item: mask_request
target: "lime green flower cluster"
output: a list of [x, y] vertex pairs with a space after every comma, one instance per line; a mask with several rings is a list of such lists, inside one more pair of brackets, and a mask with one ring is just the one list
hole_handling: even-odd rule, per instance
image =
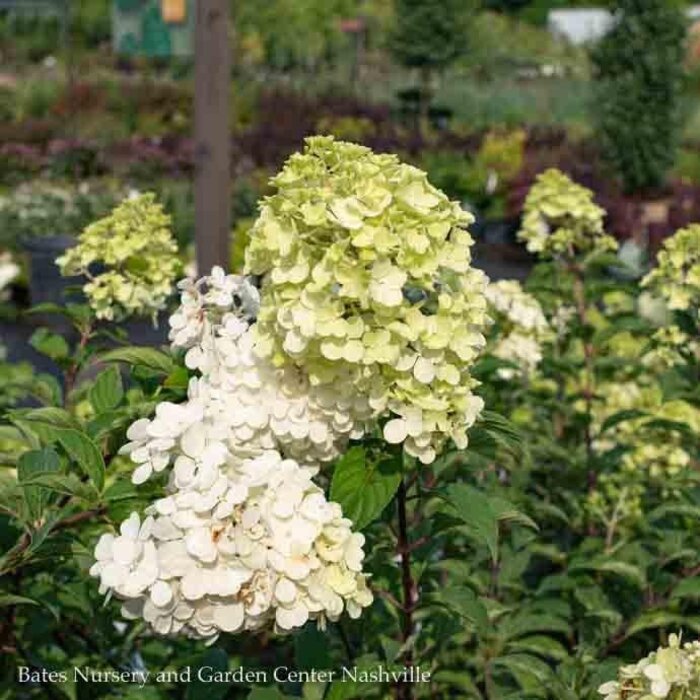
[[657, 257], [657, 267], [642, 280], [642, 286], [649, 288], [666, 301], [671, 310], [685, 310], [692, 307], [696, 314], [700, 301], [700, 224], [694, 224], [686, 228], [682, 229], [666, 240]]
[[164, 305], [172, 290], [181, 266], [177, 254], [177, 246], [170, 230], [170, 219], [151, 192], [126, 199], [107, 216], [91, 224], [80, 234], [77, 244], [56, 261], [64, 275], [85, 275], [88, 279], [83, 290], [98, 319], [119, 320], [131, 315], [155, 315]]
[[[674, 494], [673, 479], [681, 476], [692, 467], [692, 456], [684, 444], [682, 431], [672, 428], [673, 424], [684, 424], [693, 432], [700, 430], [700, 410], [683, 400], [664, 401], [663, 392], [657, 383], [644, 384], [642, 377], [640, 381], [611, 382], [597, 388], [597, 400], [593, 407], [593, 447], [596, 452], [602, 453], [621, 446], [625, 451], [621, 458], [619, 470], [599, 475], [595, 490], [588, 495], [587, 506], [591, 513], [600, 515], [608, 511], [616, 511], [617, 520], [642, 517], [642, 497], [653, 484], [667, 497]], [[640, 415], [603, 430], [603, 425], [607, 419], [624, 411], [639, 411]]]
[[558, 169], [549, 169], [538, 176], [525, 201], [522, 227], [518, 235], [525, 242], [529, 251], [548, 257], [566, 256], [573, 257], [579, 253], [614, 251], [617, 247], [617, 242], [604, 232], [603, 222], [605, 211], [593, 202], [593, 192], [574, 182]]
[[[700, 411], [688, 402], [681, 400], [664, 401], [662, 390], [658, 383], [644, 384], [632, 381], [605, 383], [597, 389], [598, 398], [593, 407], [594, 448], [601, 452], [621, 445], [629, 448], [623, 459], [623, 467], [628, 471], [643, 471], [653, 477], [673, 476], [690, 463], [690, 455], [681, 446], [681, 433], [658, 422], [663, 421], [687, 425], [694, 432], [700, 430]], [[639, 417], [622, 421], [604, 431], [603, 427], [605, 420], [623, 411], [640, 411]]]
[[475, 383], [468, 371], [486, 341], [481, 331], [486, 323], [485, 276], [470, 266], [472, 238], [464, 228], [473, 218], [429, 183], [424, 172], [400, 162], [395, 155], [377, 155], [367, 148], [326, 137], [308, 138], [304, 152], [293, 155], [272, 182], [278, 192], [266, 199], [251, 233], [246, 256], [246, 272], [263, 276], [260, 310], [256, 330], [260, 352], [279, 366], [292, 362], [307, 373], [312, 385], [329, 387], [348, 398], [349, 412], [358, 397], [368, 397], [373, 421], [387, 415], [391, 418], [384, 426], [384, 437], [391, 443], [403, 443], [406, 452], [429, 464], [449, 437], [463, 448], [467, 442], [466, 432], [482, 408], [482, 400], [471, 393]]
[[668, 647], [660, 647], [643, 660], [635, 664], [623, 666], [619, 671], [617, 680], [604, 683], [598, 690], [605, 700], [700, 700], [700, 641], [682, 644], [679, 635], [671, 634]]
[[696, 360], [700, 359], [700, 343], [692, 338], [677, 325], [673, 324], [658, 329], [653, 335], [651, 348], [646, 352], [643, 358], [644, 365], [653, 371], [663, 371], [686, 362], [690, 356], [694, 356]]

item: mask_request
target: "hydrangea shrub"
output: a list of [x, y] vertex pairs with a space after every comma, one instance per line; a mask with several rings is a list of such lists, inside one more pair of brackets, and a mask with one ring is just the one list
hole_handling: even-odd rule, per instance
[[[57, 365], [63, 380], [33, 374], [25, 388], [39, 405], [17, 407], [16, 376], [5, 362], [4, 411], [0, 434], [0, 529], [8, 548], [0, 558], [3, 668], [10, 696], [30, 699], [72, 694], [73, 686], [39, 679], [18, 682], [16, 668], [70, 669], [74, 665], [151, 674], [143, 687], [92, 683], [90, 697], [204, 698], [221, 691], [237, 699], [269, 697], [368, 697], [560, 700], [687, 700], [697, 694], [696, 649], [666, 636], [669, 630], [696, 627], [700, 539], [697, 479], [700, 437], [696, 303], [670, 310], [662, 288], [687, 287], [686, 264], [668, 270], [667, 282], [641, 292], [632, 275], [621, 280], [604, 231], [576, 205], [542, 210], [549, 232], [568, 231], [552, 248], [546, 236], [541, 259], [523, 286], [511, 281], [488, 284], [470, 265], [465, 217], [411, 167], [350, 145], [321, 138], [292, 158], [254, 228], [249, 277], [220, 271], [180, 283], [180, 303], [170, 318], [170, 349], [105, 345], [105, 328], [87, 303], [61, 308], [77, 331], [64, 337], [41, 328], [31, 343]], [[232, 686], [156, 681], [155, 673], [185, 668], [226, 673], [252, 667], [267, 670], [268, 683], [236, 682]], [[349, 669], [368, 674], [361, 686], [339, 680], [271, 685], [273, 669]], [[417, 664], [430, 681], [407, 684], [386, 675]], [[448, 438], [455, 426], [466, 430], [482, 400], [486, 408], [470, 428], [466, 450]], [[665, 645], [642, 663], [614, 669], [660, 644]], [[463, 394], [466, 406], [454, 409], [454, 396]], [[437, 347], [423, 331], [434, 327]]]
[[120, 451], [136, 465], [131, 478], [136, 485], [167, 471], [166, 495], [147, 507], [144, 520], [135, 512], [122, 524], [119, 535], [102, 534], [91, 573], [100, 578], [100, 588], [124, 600], [123, 615], [142, 618], [156, 631], [214, 640], [218, 634], [271, 627], [282, 633], [314, 619], [321, 628], [347, 611], [354, 618], [373, 600], [362, 569], [364, 537], [311, 480], [322, 467], [341, 457], [350, 443], [382, 425], [387, 443], [404, 443], [407, 452], [430, 464], [450, 437], [461, 448], [482, 405], [468, 371], [484, 343], [481, 326], [485, 321], [484, 275], [469, 266], [468, 216], [428, 183], [424, 173], [363, 148], [325, 138], [309, 139], [305, 153], [293, 156], [275, 181], [280, 191], [266, 200], [251, 235], [247, 266], [259, 279], [259, 291], [250, 279], [214, 269], [209, 277], [181, 282], [181, 305], [170, 319], [172, 348], [184, 351], [184, 363], [195, 375], [189, 380], [186, 401], [158, 403], [153, 418], [136, 420], [127, 431], [128, 442]]

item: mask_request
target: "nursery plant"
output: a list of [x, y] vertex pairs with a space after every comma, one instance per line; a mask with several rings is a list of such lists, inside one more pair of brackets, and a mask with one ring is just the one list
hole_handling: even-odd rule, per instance
[[[60, 264], [89, 272], [81, 300], [41, 308], [69, 318], [74, 335], [40, 331], [33, 344], [56, 362], [64, 377], [34, 405], [5, 409], [0, 435], [4, 467], [0, 492], [3, 685], [7, 697], [130, 698], [469, 698], [475, 700], [633, 700], [693, 698], [698, 618], [698, 367], [699, 236], [693, 226], [669, 241], [642, 286], [625, 274], [591, 193], [554, 170], [542, 175], [526, 200], [521, 237], [541, 260], [525, 286], [513, 281], [491, 282], [470, 263], [470, 216], [431, 184], [424, 173], [390, 155], [316, 136], [275, 175], [250, 231], [242, 275], [216, 268], [198, 279], [184, 279], [169, 300], [164, 290], [176, 279], [166, 220], [150, 195], [124, 202], [108, 217], [88, 227]], [[133, 347], [116, 320], [161, 309], [169, 304], [169, 348]], [[129, 231], [139, 232], [131, 255], [120, 254]], [[97, 279], [120, 279], [95, 296]], [[107, 243], [125, 237], [114, 252]]]
[[627, 190], [633, 192], [656, 189], [663, 184], [667, 173], [674, 162], [681, 124], [681, 103], [683, 76], [684, 44], [687, 29], [681, 6], [677, 3], [664, 0], [617, 0], [612, 4], [613, 27], [592, 51], [597, 83], [593, 110], [598, 135], [605, 155]]

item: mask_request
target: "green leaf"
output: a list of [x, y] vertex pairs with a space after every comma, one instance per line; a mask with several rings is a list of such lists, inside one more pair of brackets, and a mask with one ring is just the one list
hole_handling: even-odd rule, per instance
[[39, 603], [33, 599], [18, 595], [12, 594], [0, 594], [0, 607], [4, 607], [18, 605], [39, 605]]
[[80, 426], [75, 419], [68, 412], [61, 408], [55, 407], [45, 407], [36, 409], [21, 409], [9, 412], [8, 414], [13, 423], [19, 420], [29, 423], [41, 423], [48, 426], [57, 427], [76, 428]]
[[61, 336], [51, 332], [44, 328], [40, 328], [34, 332], [29, 341], [30, 345], [40, 353], [56, 361], [67, 359], [70, 355], [70, 348], [66, 340]]
[[164, 386], [173, 389], [187, 389], [189, 382], [189, 373], [185, 367], [176, 366], [163, 382]]
[[638, 567], [629, 563], [612, 559], [593, 559], [589, 561], [577, 562], [571, 565], [570, 571], [592, 571], [615, 574], [624, 578], [641, 588], [646, 584], [646, 577], [643, 571]]
[[192, 682], [188, 684], [185, 696], [185, 700], [222, 700], [229, 692], [232, 682], [206, 682], [204, 679], [200, 680], [198, 670], [205, 667], [209, 667], [207, 673], [214, 673], [227, 671], [229, 667], [228, 656], [224, 650], [220, 648], [211, 648], [202, 654], [196, 665], [197, 669], [193, 674]]
[[32, 394], [45, 404], [56, 407], [60, 406], [63, 402], [63, 390], [61, 385], [55, 377], [49, 374], [44, 373], [37, 375], [36, 380], [32, 386]]
[[509, 651], [526, 652], [535, 653], [541, 656], [559, 661], [562, 661], [568, 657], [569, 653], [562, 643], [551, 637], [543, 635], [528, 636], [509, 642], [508, 647]]
[[124, 393], [121, 376], [117, 367], [112, 366], [100, 373], [97, 377], [89, 392], [90, 401], [98, 414], [109, 411], [117, 406], [122, 400]]
[[626, 410], [618, 411], [607, 418], [603, 423], [601, 430], [602, 433], [626, 421], [635, 419], [649, 415], [645, 412], [637, 409], [628, 409]]
[[452, 587], [439, 591], [434, 597], [435, 601], [440, 603], [471, 623], [480, 631], [486, 630], [488, 626], [488, 617], [486, 609], [471, 589], [464, 587]]
[[362, 672], [376, 669], [380, 662], [377, 656], [373, 654], [368, 654], [354, 660], [353, 670], [357, 672], [357, 682], [350, 677], [333, 681], [326, 694], [324, 700], [347, 700], [371, 696], [372, 691], [376, 689], [379, 684], [374, 682], [361, 682]]
[[98, 500], [99, 496], [98, 492], [92, 484], [83, 482], [76, 473], [42, 473], [34, 476], [25, 483], [29, 486], [38, 486], [57, 493], [73, 496], [88, 501], [93, 501]]
[[493, 663], [508, 670], [516, 679], [521, 686], [525, 686], [528, 678], [533, 678], [540, 684], [544, 684], [548, 683], [552, 676], [552, 671], [550, 667], [538, 657], [527, 654], [513, 654], [496, 658]]
[[174, 369], [174, 364], [172, 358], [165, 353], [155, 349], [146, 347], [127, 346], [108, 351], [99, 358], [101, 362], [122, 362], [131, 365], [143, 366], [163, 374], [169, 375]]
[[687, 598], [700, 599], [700, 577], [694, 577], [688, 579], [682, 580], [674, 589], [671, 595], [671, 599], [682, 599]]
[[491, 505], [490, 500], [484, 493], [464, 483], [459, 483], [448, 486], [447, 497], [454, 510], [454, 515], [461, 519], [475, 538], [486, 543], [493, 560], [497, 560], [498, 554], [498, 514]]
[[558, 616], [539, 611], [534, 611], [515, 614], [503, 620], [499, 628], [499, 634], [503, 636], [506, 640], [511, 640], [538, 632], [559, 632], [565, 634], [570, 634], [570, 629], [566, 620]]
[[297, 668], [302, 669], [327, 669], [332, 668], [332, 662], [327, 637], [317, 628], [311, 625], [307, 625], [294, 637], [295, 659]]
[[499, 521], [513, 521], [535, 530], [539, 530], [538, 526], [531, 518], [520, 511], [510, 502], [503, 498], [495, 496], [490, 496], [489, 501], [490, 505]]
[[105, 466], [103, 457], [98, 447], [85, 433], [72, 429], [60, 429], [55, 432], [59, 442], [73, 461], [77, 463], [99, 491], [104, 488]]
[[500, 434], [506, 439], [513, 444], [519, 444], [523, 442], [522, 434], [515, 424], [503, 416], [493, 411], [483, 410], [480, 416], [479, 425], [484, 428], [496, 433]]
[[630, 637], [639, 632], [650, 629], [665, 628], [680, 629], [687, 625], [688, 621], [683, 615], [673, 613], [663, 610], [652, 610], [644, 613], [637, 618], [627, 631], [626, 637]]
[[402, 478], [400, 456], [380, 460], [376, 463], [368, 461], [364, 448], [357, 446], [351, 448], [336, 464], [330, 488], [330, 498], [341, 505], [344, 516], [351, 519], [359, 531], [378, 517], [394, 495]]
[[40, 517], [48, 501], [50, 493], [47, 489], [37, 485], [30, 485], [26, 483], [38, 475], [57, 472], [60, 468], [60, 457], [52, 448], [43, 448], [45, 449], [28, 451], [21, 455], [17, 464], [18, 479], [23, 486], [28, 512], [31, 519], [35, 520]]

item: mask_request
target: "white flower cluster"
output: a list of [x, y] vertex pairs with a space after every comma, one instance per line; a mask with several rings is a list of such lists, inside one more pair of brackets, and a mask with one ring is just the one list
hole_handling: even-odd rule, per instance
[[20, 274], [20, 269], [13, 259], [11, 252], [0, 253], [0, 300], [5, 300], [7, 293], [7, 288], [15, 279]]
[[[491, 350], [495, 357], [512, 362], [520, 367], [522, 374], [527, 377], [532, 376], [542, 359], [541, 343], [551, 335], [550, 328], [539, 302], [531, 295], [525, 292], [517, 280], [501, 280], [487, 285], [485, 292], [490, 312], [496, 321], [499, 332]], [[504, 379], [513, 379], [518, 371], [514, 368], [503, 367], [498, 370], [499, 376]]]
[[126, 618], [143, 618], [160, 634], [180, 633], [213, 641], [219, 633], [258, 629], [272, 622], [277, 632], [289, 631], [315, 618], [322, 627], [326, 620], [337, 620], [345, 608], [353, 618], [373, 600], [362, 570], [364, 536], [351, 531], [351, 521], [342, 517], [340, 506], [328, 502], [320, 488], [312, 484], [310, 471], [272, 451], [242, 462], [238, 470], [217, 470], [208, 483], [197, 479], [199, 488], [178, 488], [149, 507], [143, 524], [135, 512], [122, 524], [119, 537], [107, 532], [99, 540], [91, 573], [100, 577], [102, 593], [111, 590], [125, 601], [122, 610]]
[[137, 420], [127, 431], [128, 442], [122, 449], [137, 465], [131, 479], [138, 484], [171, 466], [165, 496], [149, 507], [143, 525], [135, 513], [122, 525], [121, 536], [103, 535], [96, 549], [97, 562], [91, 572], [100, 577], [102, 591], [110, 590], [125, 601], [123, 611], [126, 617], [142, 617], [160, 634], [180, 633], [211, 640], [221, 632], [257, 629], [271, 622], [277, 631], [291, 630], [314, 618], [321, 627], [327, 619], [336, 620], [345, 609], [355, 618], [372, 600], [362, 569], [364, 536], [353, 533], [338, 504], [330, 503], [311, 479], [321, 463], [336, 458], [356, 429], [348, 414], [343, 396], [323, 396], [290, 369], [275, 369], [256, 355], [251, 324], [257, 310], [257, 290], [245, 279], [215, 268], [210, 277], [181, 283], [182, 304], [170, 321], [172, 346], [186, 349], [185, 364], [202, 375], [190, 380], [187, 402], [158, 404], [154, 418]]
[[624, 666], [620, 669], [617, 680], [604, 683], [598, 690], [605, 700], [700, 700], [700, 641], [686, 643], [681, 646], [679, 635], [671, 634], [668, 647], [661, 647], [646, 658], [635, 664]]

